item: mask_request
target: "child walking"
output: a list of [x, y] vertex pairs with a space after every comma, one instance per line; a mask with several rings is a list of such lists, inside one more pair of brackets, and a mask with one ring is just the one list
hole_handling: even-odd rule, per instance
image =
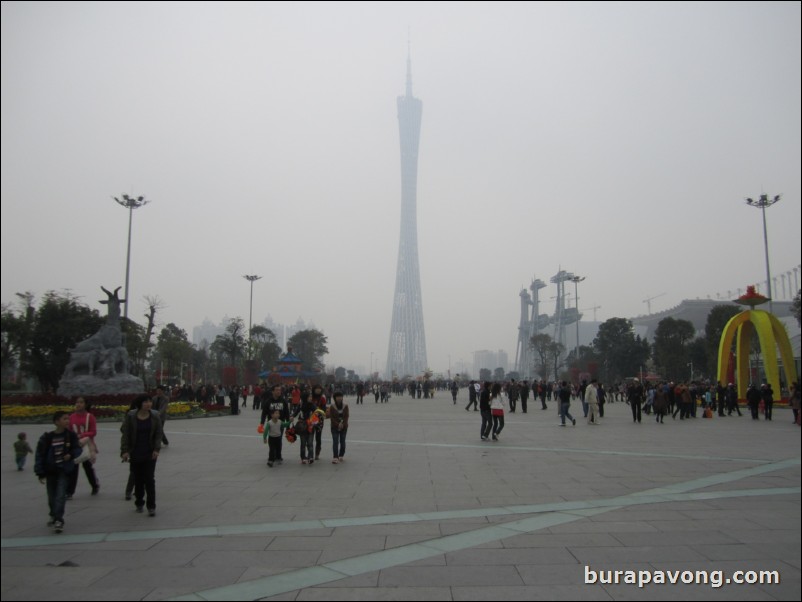
[[66, 497], [70, 473], [78, 469], [73, 460], [82, 453], [77, 435], [69, 429], [70, 421], [69, 413], [62, 411], [56, 411], [53, 417], [54, 430], [43, 434], [38, 441], [35, 458], [35, 466], [34, 470], [40, 482], [47, 485], [47, 490], [50, 519], [47, 524], [54, 527], [55, 533], [62, 533], [64, 525], [64, 515], [66, 503]]
[[27, 455], [34, 453], [27, 440], [27, 436], [25, 432], [20, 432], [17, 439], [14, 443], [15, 458], [18, 471], [22, 471], [25, 464]]
[[274, 462], [283, 463], [282, 454], [282, 440], [283, 426], [280, 420], [280, 411], [275, 409], [272, 413], [271, 419], [268, 423], [268, 428], [265, 429], [264, 436], [269, 447], [269, 455], [267, 464], [270, 467], [274, 466]]

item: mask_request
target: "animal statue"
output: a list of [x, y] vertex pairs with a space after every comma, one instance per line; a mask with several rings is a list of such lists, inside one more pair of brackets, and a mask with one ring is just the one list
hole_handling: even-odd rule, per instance
[[98, 372], [101, 376], [110, 377], [116, 376], [118, 372], [124, 374], [128, 374], [129, 358], [128, 353], [125, 347], [116, 347], [103, 350], [99, 352], [99, 357], [101, 361]]
[[107, 295], [108, 299], [99, 301], [102, 304], [108, 305], [108, 311], [106, 324], [100, 328], [97, 332], [88, 338], [78, 343], [73, 349], [69, 350], [70, 354], [77, 352], [86, 352], [111, 348], [121, 347], [123, 345], [120, 324], [120, 318], [121, 314], [120, 307], [127, 300], [123, 299], [119, 299], [118, 292], [122, 287], [117, 287], [113, 294], [101, 286], [101, 288]]
[[65, 378], [72, 378], [76, 369], [86, 367], [90, 376], [94, 374], [96, 365], [100, 358], [101, 352], [97, 349], [86, 351], [72, 351], [70, 354], [70, 360], [65, 368], [64, 375]]

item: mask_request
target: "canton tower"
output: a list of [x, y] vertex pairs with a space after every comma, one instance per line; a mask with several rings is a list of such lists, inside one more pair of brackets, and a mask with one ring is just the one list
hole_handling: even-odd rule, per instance
[[417, 239], [417, 222], [416, 211], [418, 154], [422, 109], [422, 102], [412, 96], [411, 61], [408, 54], [407, 65], [406, 94], [397, 98], [401, 159], [401, 224], [396, 279], [386, 373], [385, 378], [412, 376], [420, 376], [427, 367], [426, 347], [421, 294]]

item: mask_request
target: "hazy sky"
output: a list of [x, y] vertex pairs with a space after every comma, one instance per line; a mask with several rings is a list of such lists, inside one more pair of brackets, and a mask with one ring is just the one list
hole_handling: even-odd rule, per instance
[[[277, 322], [311, 321], [329, 337], [328, 365], [368, 368], [372, 351], [382, 370], [386, 361], [399, 237], [400, 160], [396, 97], [404, 92], [408, 36], [411, 44], [414, 95], [423, 101], [418, 184], [418, 240], [429, 365], [438, 372], [471, 360], [475, 349], [505, 349], [514, 361], [521, 289], [535, 276], [547, 281], [560, 267], [588, 278], [579, 287], [580, 309], [598, 306], [598, 320], [646, 314], [644, 299], [666, 293], [652, 302], [652, 311], [665, 310], [684, 299], [714, 297], [766, 278], [760, 212], [744, 204], [745, 196], [783, 194], [782, 201], [767, 211], [772, 272], [777, 276], [800, 264], [800, 20], [800, 3], [329, 3], [2, 3], [2, 302], [15, 302], [14, 292], [69, 289], [100, 311], [101, 287], [124, 286], [128, 214], [111, 197], [142, 194], [152, 202], [134, 212], [129, 316], [144, 323], [144, 295], [158, 295], [167, 306], [156, 319], [190, 331], [206, 317], [217, 323], [224, 315], [249, 318], [249, 285], [243, 274], [263, 275], [254, 286], [254, 323], [270, 314]], [[547, 313], [553, 312], [552, 285], [541, 292]]]

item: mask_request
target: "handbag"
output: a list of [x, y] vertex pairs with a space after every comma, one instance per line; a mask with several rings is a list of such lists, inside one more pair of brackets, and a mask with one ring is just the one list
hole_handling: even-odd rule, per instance
[[[79, 438], [79, 444], [82, 449], [80, 455], [74, 460], [76, 464], [90, 461], [93, 465], [96, 461], [97, 457], [97, 448], [92, 439], [89, 437]], [[88, 430], [89, 424], [89, 415], [87, 412], [85, 430]]]
[[89, 461], [93, 463], [94, 461], [92, 458], [88, 448], [81, 448], [80, 453], [77, 457], [74, 457], [71, 461], [76, 464], [83, 463]]

